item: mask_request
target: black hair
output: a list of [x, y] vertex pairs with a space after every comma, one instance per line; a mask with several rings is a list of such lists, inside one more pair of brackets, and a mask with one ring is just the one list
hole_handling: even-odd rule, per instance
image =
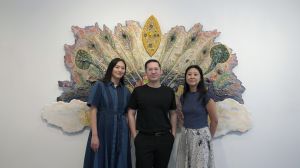
[[[197, 92], [199, 92], [200, 93], [198, 99], [198, 100], [202, 99], [200, 98], [207, 93], [207, 90], [205, 86], [204, 78], [202, 69], [197, 65], [191, 65], [186, 69], [185, 73], [184, 82], [184, 88], [182, 100], [184, 102], [185, 97], [187, 92], [190, 92], [190, 88], [186, 81], [186, 77], [187, 73], [190, 69], [194, 68], [198, 70], [200, 74], [200, 81], [197, 86]], [[202, 103], [204, 103], [203, 101]]]
[[146, 62], [144, 66], [145, 68], [145, 72], [147, 69], [147, 65], [152, 62], [156, 62], [159, 66], [161, 69], [161, 66], [158, 60], [152, 59], [151, 59], [147, 61]]
[[124, 79], [126, 72], [126, 64], [124, 60], [120, 58], [114, 58], [109, 64], [103, 79], [101, 80], [105, 83], [107, 83], [111, 82], [112, 73], [113, 69], [116, 65], [117, 63], [121, 61], [122, 62], [124, 63], [125, 67], [125, 71], [124, 76], [120, 79], [120, 83], [124, 85], [125, 81], [124, 83]]

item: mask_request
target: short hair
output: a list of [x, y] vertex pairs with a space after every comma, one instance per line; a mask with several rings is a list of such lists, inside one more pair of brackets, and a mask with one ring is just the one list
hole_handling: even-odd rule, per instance
[[151, 60], [146, 61], [145, 65], [143, 66], [145, 66], [145, 70], [147, 70], [147, 65], [152, 62], [156, 62], [159, 66], [160, 69], [161, 67], [161, 66], [158, 60], [153, 59], [149, 59]]

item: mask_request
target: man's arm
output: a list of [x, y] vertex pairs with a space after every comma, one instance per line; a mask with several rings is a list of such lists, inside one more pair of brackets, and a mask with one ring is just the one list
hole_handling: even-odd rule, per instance
[[171, 131], [172, 133], [174, 137], [175, 137], [177, 125], [177, 115], [176, 110], [171, 110], [170, 112], [170, 116], [171, 128], [172, 126]]
[[136, 119], [135, 121], [136, 110], [129, 108], [128, 113], [127, 112], [129, 126], [131, 134], [132, 137], [135, 138], [137, 134], [136, 127]]

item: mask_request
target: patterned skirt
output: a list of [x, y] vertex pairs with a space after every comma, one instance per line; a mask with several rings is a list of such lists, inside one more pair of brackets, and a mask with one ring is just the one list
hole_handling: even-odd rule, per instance
[[210, 132], [208, 127], [203, 127], [205, 128], [197, 129], [192, 129], [182, 128], [182, 133], [179, 142], [178, 146], [176, 164], [176, 168], [214, 168], [215, 166], [214, 162], [213, 147], [211, 141], [212, 140]]

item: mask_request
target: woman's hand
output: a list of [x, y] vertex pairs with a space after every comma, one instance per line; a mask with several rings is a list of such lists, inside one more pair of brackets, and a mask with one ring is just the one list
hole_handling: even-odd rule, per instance
[[100, 144], [98, 136], [92, 136], [91, 141], [91, 147], [94, 152], [97, 152], [100, 145]]
[[181, 111], [177, 113], [177, 118], [178, 116], [179, 121], [183, 122], [184, 118], [183, 111], [182, 113]]

